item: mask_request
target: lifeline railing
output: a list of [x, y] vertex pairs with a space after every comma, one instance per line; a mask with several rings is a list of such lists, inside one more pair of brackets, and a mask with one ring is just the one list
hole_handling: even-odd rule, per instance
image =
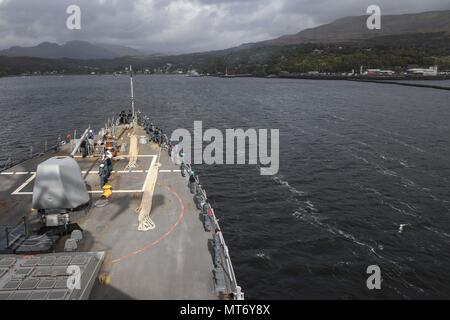
[[[236, 277], [229, 253], [228, 247], [226, 243], [220, 228], [219, 221], [216, 216], [214, 210], [212, 210], [212, 214], [213, 230], [215, 234], [218, 238], [222, 249], [223, 259], [222, 267], [224, 268], [224, 272], [227, 274], [231, 285], [231, 289], [233, 293], [233, 300], [244, 300], [244, 294], [241, 287], [237, 283]], [[199, 190], [205, 202], [208, 200], [206, 192], [202, 187], [200, 183], [199, 176], [195, 174], [195, 181], [197, 186], [197, 190]], [[191, 172], [193, 167], [189, 164], [185, 164], [185, 168], [187, 172]]]
[[42, 155], [48, 152], [54, 150], [58, 150], [62, 143], [58, 141], [53, 145], [49, 147], [47, 139], [44, 143], [42, 149], [36, 147], [36, 145], [30, 145], [27, 152], [23, 152], [13, 155], [11, 152], [8, 156], [0, 165], [0, 172], [7, 170], [26, 161]]
[[[241, 287], [237, 283], [235, 274], [229, 253], [228, 246], [227, 246], [219, 225], [219, 221], [216, 216], [214, 210], [212, 210], [212, 219], [214, 235], [214, 239], [216, 239], [216, 234], [220, 244], [221, 252], [223, 259], [221, 266], [222, 266], [224, 272], [228, 277], [229, 282], [231, 288], [229, 288], [232, 292], [232, 298], [235, 300], [244, 300], [244, 294]], [[195, 180], [197, 188], [196, 193], [200, 192], [201, 195], [205, 203], [206, 203], [208, 199], [206, 192], [202, 187], [198, 175], [195, 175]], [[149, 117], [142, 115], [140, 111], [138, 111], [137, 118], [140, 124], [144, 127], [150, 126], [151, 124]], [[189, 173], [193, 170], [190, 164], [186, 164], [185, 165], [183, 161], [184, 166], [184, 170]]]
[[[56, 151], [66, 143], [66, 141], [61, 140], [61, 136], [59, 136], [55, 144], [49, 146], [48, 140], [45, 140], [44, 143], [40, 143], [38, 147], [36, 145], [30, 145], [28, 149], [29, 151], [22, 152], [14, 155], [11, 152], [8, 156], [3, 162], [3, 164], [0, 160], [0, 172], [7, 170], [13, 167], [31, 159], [41, 156], [46, 153], [50, 151]], [[90, 126], [84, 132], [80, 138], [77, 138], [77, 130], [73, 131], [72, 141], [77, 141], [77, 143], [73, 149], [71, 149], [71, 155], [73, 156], [79, 149], [82, 141], [88, 133]], [[114, 126], [112, 126], [112, 130], [114, 130]], [[110, 120], [107, 121], [110, 123]], [[72, 134], [72, 132], [69, 133]]]

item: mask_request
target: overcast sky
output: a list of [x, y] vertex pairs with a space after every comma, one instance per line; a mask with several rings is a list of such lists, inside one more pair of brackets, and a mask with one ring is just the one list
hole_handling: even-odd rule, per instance
[[[192, 52], [226, 48], [246, 43], [274, 38], [282, 35], [296, 33], [304, 29], [331, 22], [345, 16], [366, 14], [367, 5], [376, 4], [380, 6], [383, 14], [409, 13], [435, 10], [450, 9], [450, 0], [0, 0], [0, 50], [14, 45], [27, 46], [35, 45], [43, 41], [62, 43], [72, 40], [81, 40], [126, 45], [145, 51], [164, 52]], [[70, 30], [66, 29], [67, 7], [74, 4], [81, 8], [81, 30]]]

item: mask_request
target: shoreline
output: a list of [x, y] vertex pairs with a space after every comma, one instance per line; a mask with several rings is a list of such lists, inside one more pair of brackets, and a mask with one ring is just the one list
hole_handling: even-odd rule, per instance
[[[397, 76], [391, 77], [357, 76], [348, 76], [332, 75], [328, 76], [324, 75], [261, 75], [246, 74], [226, 75], [217, 75], [209, 74], [211, 75], [188, 76], [181, 74], [137, 74], [134, 76], [174, 76], [190, 78], [203, 78], [207, 77], [231, 79], [238, 78], [273, 79], [309, 80], [318, 80], [352, 81], [365, 82], [384, 83], [412, 85], [411, 81], [443, 81], [450, 80], [450, 75], [432, 76]], [[93, 77], [104, 76], [112, 76], [119, 77], [123, 75], [105, 74], [86, 74], [68, 73], [66, 74], [49, 74], [27, 75], [14, 75], [0, 76], [0, 79], [5, 78], [17, 78], [40, 77], [53, 77], [76, 76], [89, 76]], [[406, 81], [401, 83], [396, 81]]]
[[274, 75], [262, 76], [246, 74], [242, 74], [240, 75], [209, 75], [209, 77], [230, 78], [252, 78], [283, 79], [306, 80], [336, 80], [347, 81], [351, 80], [356, 81], [441, 81], [450, 80], [450, 75], [430, 76], [390, 76], [392, 77], [382, 76], [378, 77], [372, 76], [348, 76], [332, 75], [328, 76], [324, 75]]

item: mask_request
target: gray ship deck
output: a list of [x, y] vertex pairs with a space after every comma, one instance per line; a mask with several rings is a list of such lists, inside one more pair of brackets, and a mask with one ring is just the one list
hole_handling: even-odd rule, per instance
[[[110, 284], [95, 283], [89, 299], [218, 299], [213, 280], [212, 234], [203, 229], [199, 211], [194, 204], [193, 197], [187, 186], [187, 178], [182, 177], [178, 167], [173, 164], [168, 154], [152, 144], [139, 145], [138, 167], [130, 171], [124, 169], [128, 163], [127, 157], [114, 162], [114, 170], [110, 183], [113, 188], [113, 196], [108, 205], [100, 208], [91, 206], [87, 215], [77, 222], [83, 230], [84, 238], [79, 248], [81, 252], [105, 252], [105, 258], [100, 272], [107, 272], [110, 277]], [[67, 155], [70, 147], [66, 145], [58, 154], [50, 153], [29, 160], [0, 173], [0, 225], [15, 225], [26, 215], [30, 221], [37, 215], [31, 208], [32, 193], [35, 173], [38, 164], [55, 155]], [[151, 218], [156, 225], [156, 229], [144, 232], [138, 231], [138, 216], [137, 209], [141, 204], [146, 182], [149, 183], [151, 166], [157, 166], [158, 173], [152, 201]], [[86, 158], [74, 157], [79, 163], [89, 188], [93, 203], [101, 197], [98, 172], [99, 162], [98, 158]], [[63, 239], [56, 244], [56, 252], [62, 251]], [[141, 127], [136, 127], [138, 135], [145, 133]], [[129, 139], [126, 131], [123, 139]]]

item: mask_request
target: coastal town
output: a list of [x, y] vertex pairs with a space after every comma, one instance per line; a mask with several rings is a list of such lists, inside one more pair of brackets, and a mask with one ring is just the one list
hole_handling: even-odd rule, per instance
[[[450, 79], [450, 70], [440, 70], [437, 65], [426, 67], [415, 65], [411, 65], [405, 68], [401, 67], [389, 68], [366, 68], [362, 66], [356, 71], [353, 69], [348, 72], [333, 72], [311, 71], [303, 73], [293, 73], [286, 71], [282, 71], [277, 74], [273, 74], [263, 75], [267, 78], [295, 78], [318, 79], [347, 79], [351, 78], [360, 79], [411, 79], [415, 80], [420, 79], [427, 80], [441, 80]], [[190, 77], [228, 77], [232, 78], [241, 77], [263, 77], [260, 75], [251, 74], [229, 73], [227, 69], [223, 72], [211, 73], [202, 73], [195, 69], [190, 69], [186, 70], [180, 69], [174, 69], [172, 64], [167, 64], [165, 67], [152, 69], [148, 68], [137, 69], [134, 74], [141, 75], [174, 75]], [[116, 76], [127, 75], [129, 71], [127, 67], [112, 72], [104, 71], [97, 67], [86, 67], [87, 72], [84, 74], [91, 75], [111, 75]], [[64, 71], [53, 70], [42, 72], [38, 71], [21, 73], [20, 76], [44, 76], [68, 75], [72, 74]]]

